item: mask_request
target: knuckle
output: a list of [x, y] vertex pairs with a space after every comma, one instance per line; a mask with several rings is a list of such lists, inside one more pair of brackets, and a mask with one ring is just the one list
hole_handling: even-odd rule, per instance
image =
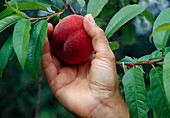
[[98, 32], [99, 34], [103, 36], [105, 36], [105, 32], [100, 28], [99, 27]]

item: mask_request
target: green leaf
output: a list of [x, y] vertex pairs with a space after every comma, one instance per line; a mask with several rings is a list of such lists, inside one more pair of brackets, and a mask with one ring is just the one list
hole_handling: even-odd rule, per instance
[[147, 8], [145, 7], [140, 6], [142, 5], [129, 5], [123, 8], [113, 16], [108, 25], [106, 28], [105, 33], [107, 37], [108, 38], [109, 38], [122, 26], [130, 20], [142, 12]]
[[0, 33], [8, 27], [15, 23], [21, 19], [23, 18], [21, 16], [13, 15], [14, 16], [9, 16], [1, 20], [0, 21]]
[[99, 15], [103, 8], [108, 2], [108, 0], [89, 0], [87, 8], [87, 12], [88, 14], [92, 14], [92, 15], [94, 18]]
[[[155, 45], [158, 50], [163, 50], [165, 47], [168, 39], [169, 33], [169, 32], [165, 30], [166, 31], [162, 31], [158, 33], [153, 36], [153, 41]], [[170, 14], [170, 8], [166, 8], [168, 9], [163, 10], [159, 15], [155, 21], [153, 27], [153, 33], [156, 29], [156, 28], [163, 24], [168, 23], [170, 22], [170, 17], [169, 12]]]
[[119, 46], [118, 42], [114, 41], [115, 42], [109, 42], [109, 47], [110, 45], [111, 50], [116, 50], [120, 47]]
[[5, 0], [5, 3], [8, 9], [13, 11], [17, 13], [19, 15], [25, 18], [28, 18], [29, 20], [29, 17], [25, 15], [25, 13], [19, 11], [15, 8], [13, 7]]
[[163, 67], [163, 81], [166, 95], [169, 102], [170, 104], [170, 93], [169, 95], [170, 91], [170, 51], [165, 57], [165, 59]]
[[85, 1], [83, 0], [78, 0], [76, 1], [80, 4], [81, 8], [82, 9], [85, 5]]
[[125, 97], [126, 103], [129, 109], [130, 115], [130, 117], [135, 118], [146, 118], [148, 117], [147, 113], [149, 110], [149, 101], [145, 86], [143, 74], [140, 68], [132, 68], [126, 72], [123, 78], [123, 84], [125, 93]]
[[[22, 3], [35, 2], [38, 4], [39, 4], [45, 7], [53, 6], [53, 2], [52, 4], [51, 0], [16, 0], [19, 2], [17, 3]], [[7, 2], [11, 5], [12, 5], [16, 4], [12, 1]]]
[[2, 74], [5, 67], [13, 51], [12, 39], [12, 35], [10, 35], [8, 39], [4, 44], [0, 51], [0, 77], [2, 77]]
[[[25, 3], [18, 3], [19, 10], [40, 10], [49, 12], [44, 6], [40, 5], [35, 2], [29, 2]], [[1, 12], [0, 15], [0, 19], [4, 17], [9, 15], [10, 14], [14, 12], [13, 10], [10, 10], [7, 8]], [[11, 6], [16, 7], [14, 5]]]
[[167, 100], [164, 90], [163, 83], [163, 69], [160, 67], [156, 67], [158, 68], [152, 68], [152, 70], [150, 72], [150, 86], [151, 92], [152, 104], [157, 117], [160, 118], [169, 118], [170, 116], [170, 107]]
[[17, 14], [19, 9], [17, 0], [14, 0], [16, 6], [17, 12]]
[[136, 29], [134, 25], [130, 23], [126, 24], [120, 29], [121, 33], [122, 33], [120, 37], [120, 41], [125, 45], [131, 45], [135, 42], [136, 36]]
[[145, 10], [142, 14], [149, 22], [153, 27], [153, 24], [154, 20], [151, 12], [147, 10]]
[[149, 6], [149, 0], [142, 0], [145, 1]]
[[149, 40], [151, 40], [152, 36], [159, 32], [166, 30], [170, 30], [170, 23], [167, 23], [163, 24], [157, 27], [154, 31], [150, 36]]
[[100, 16], [100, 18], [104, 19], [111, 16], [116, 13], [117, 8], [116, 10], [117, 7], [117, 4], [114, 4], [116, 3], [110, 0], [106, 6], [102, 9]]
[[138, 60], [136, 58], [128, 57], [130, 56], [125, 56], [125, 58], [121, 59], [121, 62], [130, 63], [134, 63]]
[[38, 79], [38, 75], [40, 64], [41, 59], [43, 55], [43, 47], [45, 40], [47, 32], [47, 22], [46, 20], [42, 20], [38, 22], [32, 27], [30, 39], [28, 47], [28, 54], [26, 62], [26, 64], [25, 68], [28, 73], [33, 77], [37, 79]]
[[136, 61], [139, 62], [148, 62], [150, 59], [150, 55], [146, 55], [141, 57]]
[[28, 46], [30, 35], [30, 30], [31, 28], [30, 21], [26, 19], [22, 19], [18, 21], [14, 28], [13, 37], [13, 44], [14, 50], [19, 61], [23, 69], [24, 69], [25, 63], [27, 58], [28, 50]]

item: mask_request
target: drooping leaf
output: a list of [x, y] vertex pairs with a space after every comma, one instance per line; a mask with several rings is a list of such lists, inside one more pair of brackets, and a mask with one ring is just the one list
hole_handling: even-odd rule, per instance
[[126, 103], [129, 109], [130, 115], [130, 117], [135, 118], [146, 118], [148, 117], [147, 113], [149, 110], [149, 101], [145, 86], [143, 74], [140, 68], [132, 68], [126, 72], [123, 78], [123, 84], [125, 93], [125, 97]]
[[103, 8], [108, 2], [108, 0], [89, 0], [88, 7], [87, 8], [87, 12], [88, 14], [92, 14], [92, 15], [94, 18], [99, 15], [99, 14]]
[[46, 20], [42, 20], [38, 22], [32, 27], [30, 39], [28, 47], [28, 54], [26, 62], [26, 64], [25, 68], [28, 73], [33, 77], [38, 79], [38, 75], [40, 64], [41, 59], [43, 54], [43, 47], [45, 40], [47, 32], [47, 22]]
[[7, 41], [6, 41], [0, 51], [0, 79], [2, 76], [2, 74], [5, 67], [13, 51], [12, 39], [12, 35], [10, 36], [9, 37]]
[[150, 72], [150, 83], [151, 95], [153, 108], [156, 114], [157, 118], [164, 118], [168, 117], [166, 118], [170, 117], [170, 107], [167, 100], [164, 90], [163, 81], [163, 69], [160, 67], [156, 67], [158, 68], [152, 68], [152, 70]]
[[30, 21], [26, 19], [22, 19], [18, 21], [14, 28], [13, 37], [13, 44], [14, 50], [19, 61], [23, 69], [24, 69], [25, 63], [27, 58], [28, 50], [28, 44], [30, 36], [30, 30], [31, 28]]
[[[36, 3], [37, 2], [29, 2], [25, 3], [18, 3], [19, 10], [41, 10], [49, 12], [47, 9], [46, 7], [45, 9], [45, 7], [41, 5]], [[0, 15], [0, 19], [4, 17], [9, 15], [15, 11], [11, 10], [10, 10], [7, 8], [1, 12]], [[14, 5], [11, 6], [16, 7]]]
[[[162, 31], [158, 33], [153, 36], [153, 40], [154, 44], [158, 50], [164, 50], [165, 47], [168, 39], [169, 33], [169, 32], [165, 30], [166, 31]], [[168, 23], [170, 22], [169, 20], [170, 18], [169, 12], [170, 14], [170, 8], [166, 8], [168, 9], [163, 10], [159, 15], [155, 21], [153, 27], [153, 32], [155, 31], [157, 27], [163, 24]]]
[[134, 25], [130, 23], [126, 24], [120, 29], [121, 33], [122, 33], [120, 37], [120, 41], [125, 45], [132, 45], [134, 42], [136, 38], [136, 29]]
[[109, 38], [123, 25], [136, 16], [142, 12], [147, 8], [145, 7], [140, 6], [142, 5], [129, 5], [123, 8], [117, 13], [113, 16], [108, 25], [106, 28], [105, 33], [107, 37], [108, 38]]
[[23, 18], [21, 16], [13, 15], [11, 16], [9, 16], [1, 20], [0, 21], [0, 32], [1, 32], [7, 28], [8, 27], [15, 23], [21, 19]]
[[165, 90], [166, 95], [169, 103], [170, 103], [170, 93], [169, 95], [170, 91], [170, 51], [165, 57], [165, 59], [163, 67], [163, 82]]
[[170, 23], [167, 23], [163, 24], [157, 27], [152, 34], [151, 34], [149, 39], [151, 40], [152, 36], [159, 32], [166, 30], [170, 30]]
[[77, 1], [80, 5], [82, 10], [83, 6], [84, 8], [85, 2], [84, 0], [83, 0], [77, 0]]
[[117, 8], [117, 4], [115, 4], [115, 2], [110, 0], [106, 6], [102, 9], [100, 16], [100, 18], [105, 19], [105, 18], [110, 16], [114, 14], [115, 13], [117, 9], [115, 8]]
[[119, 46], [118, 42], [114, 41], [115, 42], [109, 42], [109, 47], [110, 45], [111, 50], [116, 50], [120, 47]]
[[151, 12], [147, 10], [145, 10], [142, 14], [149, 22], [153, 27], [153, 21], [154, 23], [153, 17]]

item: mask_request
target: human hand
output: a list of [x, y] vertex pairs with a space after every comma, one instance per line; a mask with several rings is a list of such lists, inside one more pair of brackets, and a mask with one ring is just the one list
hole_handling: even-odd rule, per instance
[[127, 107], [123, 99], [120, 95], [116, 69], [115, 58], [110, 48], [107, 40], [104, 33], [95, 23], [91, 15], [86, 15], [84, 19], [84, 27], [89, 36], [92, 38], [92, 44], [96, 54], [92, 56], [89, 60], [80, 64], [74, 65], [63, 66], [60, 61], [56, 58], [52, 52], [48, 39], [51, 35], [53, 31], [53, 28], [51, 24], [48, 24], [48, 35], [45, 42], [43, 49], [43, 56], [41, 62], [43, 69], [48, 81], [50, 87], [52, 91], [55, 96], [64, 107], [71, 112], [80, 117], [106, 117], [104, 118], [111, 117], [129, 117], [129, 112]]

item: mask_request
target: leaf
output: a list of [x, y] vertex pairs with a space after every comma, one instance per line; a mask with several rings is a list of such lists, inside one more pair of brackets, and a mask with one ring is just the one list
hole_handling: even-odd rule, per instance
[[17, 0], [14, 0], [16, 6], [17, 12], [17, 14], [19, 9]]
[[1, 20], [0, 21], [0, 33], [8, 27], [15, 23], [21, 19], [23, 18], [21, 16], [13, 15], [11, 16], [9, 16]]
[[125, 97], [126, 103], [129, 109], [130, 115], [130, 117], [135, 118], [146, 118], [148, 117], [147, 113], [149, 110], [149, 103], [148, 96], [147, 94], [145, 85], [144, 80], [143, 74], [140, 68], [132, 68], [126, 72], [123, 78], [123, 84], [125, 93]]
[[65, 5], [66, 5], [66, 0], [62, 0]]
[[85, 5], [85, 1], [83, 0], [78, 0], [76, 1], [80, 4], [81, 8], [82, 9]]
[[38, 79], [38, 75], [40, 64], [41, 59], [43, 54], [43, 47], [45, 40], [47, 32], [47, 22], [46, 20], [42, 20], [38, 22], [32, 27], [30, 39], [28, 47], [28, 54], [26, 62], [26, 64], [25, 68], [28, 73], [33, 77], [37, 79]]
[[[153, 36], [153, 41], [155, 45], [158, 50], [164, 50], [165, 47], [168, 39], [169, 33], [168, 31], [162, 31], [158, 33]], [[157, 27], [163, 24], [168, 23], [170, 22], [169, 20], [170, 18], [169, 12], [170, 14], [170, 8], [166, 8], [168, 9], [163, 10], [159, 15], [155, 21], [153, 27], [153, 32], [155, 31]]]
[[170, 116], [170, 107], [167, 100], [164, 90], [163, 81], [163, 69], [160, 67], [156, 67], [158, 68], [152, 68], [152, 70], [150, 72], [150, 86], [151, 92], [152, 104], [157, 117], [160, 118], [169, 118]]
[[100, 18], [105, 19], [107, 17], [109, 17], [116, 13], [117, 4], [114, 4], [116, 3], [110, 0], [107, 4], [102, 10], [100, 14]]
[[126, 24], [120, 29], [121, 33], [122, 33], [120, 37], [120, 41], [125, 45], [131, 45], [135, 42], [136, 36], [136, 29], [134, 25], [130, 23]]
[[[40, 5], [44, 6], [45, 7], [53, 6], [53, 2], [52, 4], [51, 0], [16, 0], [19, 2], [17, 3], [22, 3], [35, 2]], [[15, 3], [12, 1], [7, 2], [11, 5], [13, 5]]]
[[94, 18], [99, 15], [99, 14], [102, 10], [104, 6], [108, 3], [108, 0], [89, 0], [87, 8], [87, 12], [88, 14], [92, 14], [92, 15]]
[[28, 45], [30, 36], [30, 32], [29, 34], [31, 28], [30, 21], [26, 19], [22, 19], [18, 21], [14, 28], [13, 37], [13, 44], [14, 50], [19, 61], [23, 69], [24, 69], [25, 63], [27, 58], [28, 50]]
[[2, 74], [5, 67], [13, 51], [12, 39], [12, 35], [11, 34], [6, 42], [5, 42], [0, 51], [0, 77], [2, 77]]
[[110, 45], [111, 50], [116, 50], [120, 47], [119, 46], [118, 42], [114, 41], [115, 42], [109, 42], [109, 47]]
[[150, 59], [150, 55], [146, 55], [141, 57], [136, 61], [139, 62], [148, 62]]
[[147, 10], [145, 10], [142, 14], [149, 22], [153, 27], [153, 24], [154, 20], [151, 12]]
[[[19, 10], [40, 10], [49, 12], [44, 6], [40, 5], [35, 2], [29, 2], [25, 3], [18, 3]], [[7, 8], [1, 12], [0, 15], [0, 19], [4, 17], [9, 15], [10, 14], [14, 12], [13, 10], [10, 10]], [[15, 6], [13, 5], [12, 5], [13, 7]]]
[[13, 7], [5, 0], [5, 3], [8, 9], [13, 11], [17, 13], [19, 15], [25, 18], [28, 18], [29, 20], [29, 17], [25, 15], [25, 13], [19, 11]]
[[170, 105], [170, 93], [169, 95], [170, 91], [170, 51], [165, 57], [163, 68], [163, 82], [165, 90], [166, 95], [169, 103]]
[[121, 62], [130, 63], [134, 63], [138, 60], [137, 59], [129, 57], [130, 56], [125, 56], [125, 58], [121, 59]]
[[163, 24], [157, 27], [154, 31], [150, 36], [149, 40], [151, 40], [152, 36], [159, 32], [166, 30], [170, 30], [170, 23], [167, 23]]
[[145, 7], [140, 6], [142, 5], [129, 5], [123, 8], [113, 16], [108, 25], [106, 28], [105, 33], [107, 37], [108, 38], [109, 38], [122, 26], [130, 20], [142, 12], [147, 8]]

